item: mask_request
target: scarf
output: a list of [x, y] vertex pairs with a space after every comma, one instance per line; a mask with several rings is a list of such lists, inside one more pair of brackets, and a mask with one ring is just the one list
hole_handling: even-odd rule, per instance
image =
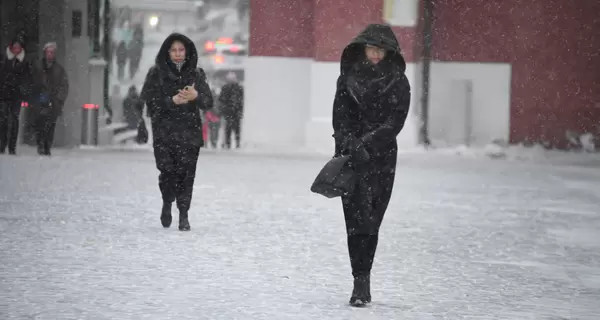
[[375, 101], [390, 88], [399, 78], [398, 68], [394, 63], [384, 60], [375, 65], [367, 60], [363, 60], [356, 62], [350, 71], [346, 81], [347, 88], [351, 96], [356, 100], [359, 105], [363, 107], [371, 101]]
[[185, 59], [184, 61], [178, 62], [172, 61], [175, 66], [177, 70], [177, 71], [181, 72], [181, 70], [185, 62]]

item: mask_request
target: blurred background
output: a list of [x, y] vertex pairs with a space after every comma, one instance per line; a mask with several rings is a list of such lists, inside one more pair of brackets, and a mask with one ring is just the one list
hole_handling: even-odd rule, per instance
[[[444, 147], [474, 147], [520, 145], [554, 149], [596, 150], [600, 133], [599, 51], [600, 1], [561, 2], [536, 0], [524, 4], [516, 0], [502, 2], [431, 0], [322, 1], [306, 0], [146, 0], [2, 0], [0, 16], [0, 44], [4, 47], [16, 33], [26, 34], [28, 57], [39, 61], [43, 44], [51, 40], [58, 43], [58, 56], [76, 89], [71, 91], [56, 133], [56, 146], [103, 145], [128, 143], [136, 133], [132, 131], [119, 138], [127, 130], [122, 101], [134, 85], [138, 92], [161, 42], [170, 32], [181, 32], [193, 39], [201, 54], [199, 64], [208, 74], [211, 87], [217, 97], [228, 73], [233, 73], [245, 89], [242, 144], [246, 147], [332, 151], [331, 109], [341, 50], [367, 23], [387, 23], [393, 25], [407, 62], [407, 74], [413, 90], [410, 117], [398, 140], [403, 149], [425, 146]], [[32, 143], [31, 121], [20, 124], [23, 143]], [[85, 105], [97, 107], [99, 116], [86, 117]]]
[[[5, 48], [16, 33], [25, 34], [27, 55], [33, 61], [41, 59], [43, 43], [55, 40], [58, 44], [58, 61], [66, 68], [71, 84], [71, 88], [64, 115], [59, 121], [55, 143], [57, 147], [71, 147], [81, 145], [118, 145], [132, 142], [137, 134], [136, 126], [129, 117], [125, 100], [133, 88], [140, 93], [147, 72], [154, 63], [155, 57], [163, 41], [170, 33], [177, 32], [187, 35], [194, 41], [200, 55], [199, 64], [207, 74], [210, 86], [217, 96], [228, 74], [233, 72], [242, 85], [244, 77], [244, 64], [248, 54], [249, 0], [152, 0], [148, 1], [128, 0], [51, 1], [39, 0], [2, 1], [0, 43]], [[22, 110], [20, 141], [34, 146], [34, 112], [27, 112], [28, 102]], [[97, 109], [84, 107], [87, 105], [97, 106]], [[88, 112], [98, 113], [89, 117]], [[90, 122], [98, 123], [92, 126]]]

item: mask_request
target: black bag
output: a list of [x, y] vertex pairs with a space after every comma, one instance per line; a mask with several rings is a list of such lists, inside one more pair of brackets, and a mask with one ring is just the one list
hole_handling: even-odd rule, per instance
[[136, 142], [139, 144], [145, 144], [147, 143], [149, 138], [148, 135], [148, 131], [146, 127], [145, 121], [142, 119], [138, 122], [137, 132], [138, 131], [136, 138]]
[[354, 191], [357, 181], [356, 175], [349, 161], [351, 156], [345, 155], [339, 157], [335, 157], [328, 161], [319, 173], [311, 186], [311, 191], [329, 198], [334, 198], [350, 194]]

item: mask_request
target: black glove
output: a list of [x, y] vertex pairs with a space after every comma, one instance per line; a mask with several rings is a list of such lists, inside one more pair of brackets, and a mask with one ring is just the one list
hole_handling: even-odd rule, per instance
[[370, 156], [363, 143], [360, 139], [352, 136], [346, 140], [344, 148], [352, 158], [353, 161], [359, 163], [366, 162], [370, 160]]

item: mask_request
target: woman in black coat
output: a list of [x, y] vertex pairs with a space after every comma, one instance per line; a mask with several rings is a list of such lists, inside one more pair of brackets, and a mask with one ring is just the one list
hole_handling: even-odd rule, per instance
[[168, 228], [172, 221], [171, 210], [172, 204], [176, 199], [179, 212], [179, 231], [190, 231], [188, 213], [192, 197], [196, 167], [199, 151], [203, 144], [201, 110], [207, 110], [212, 107], [213, 101], [211, 91], [207, 83], [205, 73], [201, 68], [197, 68], [198, 55], [194, 43], [184, 35], [173, 33], [165, 40], [158, 53], [154, 65], [147, 74], [141, 94], [142, 99], [146, 102], [151, 119], [152, 125], [154, 153], [157, 167], [160, 172], [159, 179], [159, 187], [162, 195], [163, 205], [160, 218], [163, 227]]
[[359, 179], [353, 194], [342, 197], [343, 208], [347, 230], [349, 254], [354, 280], [354, 287], [350, 301], [352, 306], [363, 306], [371, 302], [370, 285], [370, 274], [378, 241], [378, 232], [392, 194], [398, 149], [396, 138], [402, 129], [408, 114], [410, 102], [410, 86], [405, 75], [406, 64], [393, 31], [387, 25], [371, 24], [364, 30], [344, 49], [341, 59], [341, 73], [338, 79], [333, 111], [333, 124], [336, 149], [336, 155], [350, 155], [353, 167]]

